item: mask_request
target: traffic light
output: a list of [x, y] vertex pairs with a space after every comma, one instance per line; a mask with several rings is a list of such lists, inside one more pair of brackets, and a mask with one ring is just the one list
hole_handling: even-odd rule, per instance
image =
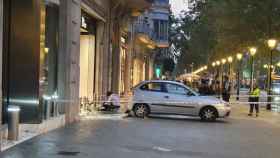
[[156, 77], [159, 78], [160, 78], [161, 72], [161, 70], [158, 66], [156, 69]]

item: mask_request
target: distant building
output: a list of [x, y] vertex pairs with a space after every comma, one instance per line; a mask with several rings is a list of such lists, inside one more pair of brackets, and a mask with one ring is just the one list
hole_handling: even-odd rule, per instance
[[[142, 56], [138, 56], [146, 61], [144, 62], [140, 62], [140, 64], [144, 65], [142, 70], [144, 71], [143, 75], [139, 79], [139, 76], [133, 83], [133, 85], [137, 84], [140, 80], [156, 78], [155, 70], [157, 64], [157, 60], [161, 58], [169, 55], [169, 17], [171, 12], [170, 7], [169, 0], [154, 0], [151, 8], [146, 11], [143, 15], [139, 16], [135, 26], [136, 26], [136, 32], [139, 38], [142, 43], [146, 43], [148, 49], [142, 49], [146, 47], [135, 48], [135, 52], [143, 52], [141, 53], [135, 53], [139, 55], [142, 54]], [[135, 64], [140, 67], [139, 64]]]

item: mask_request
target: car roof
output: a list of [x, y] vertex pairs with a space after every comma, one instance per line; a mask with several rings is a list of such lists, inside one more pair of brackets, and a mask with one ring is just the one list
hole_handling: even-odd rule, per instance
[[139, 85], [142, 85], [146, 83], [156, 83], [154, 82], [161, 83], [169, 83], [173, 84], [184, 85], [183, 83], [175, 81], [167, 80], [144, 80], [146, 81], [142, 81]]

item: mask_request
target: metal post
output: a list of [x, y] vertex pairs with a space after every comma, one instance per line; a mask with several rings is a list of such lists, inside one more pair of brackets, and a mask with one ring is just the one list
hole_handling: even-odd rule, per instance
[[45, 113], [46, 117], [46, 120], [50, 119], [51, 115], [51, 100], [47, 100], [46, 103], [47, 101], [46, 106], [46, 115]]
[[254, 56], [252, 56], [251, 66], [251, 70], [250, 81], [250, 91], [252, 91], [253, 87], [254, 71]]
[[18, 140], [19, 136], [19, 120], [20, 108], [17, 106], [11, 106], [11, 104], [8, 108], [8, 139], [11, 140]]
[[268, 101], [266, 108], [267, 110], [271, 110], [271, 103], [272, 99], [271, 97], [272, 93], [270, 92], [272, 92], [271, 87], [272, 89], [271, 85], [272, 87], [272, 55], [273, 51], [272, 48], [270, 54], [270, 58], [269, 73], [269, 81], [268, 88], [268, 92], [267, 103]]
[[240, 73], [241, 65], [241, 61], [239, 61], [238, 66], [237, 79], [237, 95], [236, 100], [239, 100], [240, 90]]
[[224, 67], [222, 64], [221, 69], [221, 79], [220, 88], [219, 86], [220, 92], [219, 97], [221, 97], [222, 93], [223, 84], [224, 80]]
[[59, 112], [58, 105], [56, 101], [56, 100], [53, 101], [54, 111], [54, 117], [58, 117], [59, 116]]

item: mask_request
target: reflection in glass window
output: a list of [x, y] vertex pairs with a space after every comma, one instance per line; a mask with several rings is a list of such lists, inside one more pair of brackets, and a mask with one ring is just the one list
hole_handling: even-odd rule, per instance
[[173, 84], [166, 84], [166, 88], [168, 93], [176, 94], [185, 95], [189, 93], [189, 91], [185, 88], [184, 87]]
[[55, 4], [48, 2], [43, 2], [41, 8], [41, 24], [40, 47], [40, 74], [39, 78], [40, 88], [40, 92], [39, 90], [40, 97], [42, 97], [45, 99], [49, 99], [52, 97], [57, 96], [56, 92], [57, 90], [57, 67], [58, 45], [58, 38], [59, 18], [58, 20], [59, 14], [59, 8], [60, 7]]

